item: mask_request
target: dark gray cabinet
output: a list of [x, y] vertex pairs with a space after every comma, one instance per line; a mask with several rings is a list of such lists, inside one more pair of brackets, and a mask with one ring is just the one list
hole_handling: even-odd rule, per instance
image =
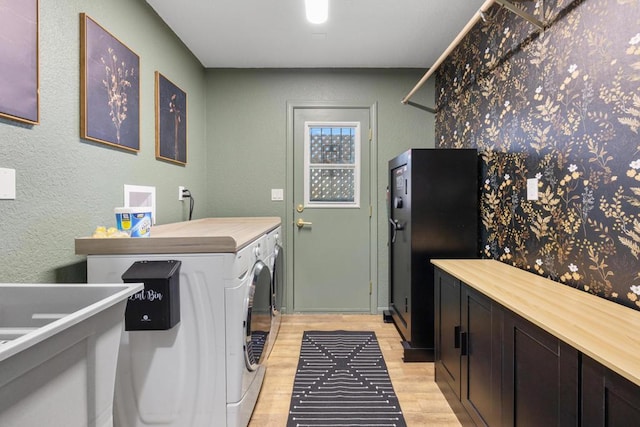
[[581, 406], [582, 410], [581, 418], [583, 427], [597, 427], [601, 426], [614, 427], [625, 427], [640, 424], [640, 393], [636, 385], [600, 364], [587, 356], [582, 356], [582, 371], [582, 402]]
[[577, 350], [531, 323], [508, 311], [504, 316], [503, 365], [502, 369], [504, 386], [503, 393], [502, 426], [529, 426], [534, 427], [543, 426], [578, 426], [578, 393], [579, 359]]
[[461, 396], [461, 341], [463, 337], [461, 327], [461, 288], [460, 281], [436, 268], [434, 281], [435, 289], [435, 329], [436, 349], [435, 362], [437, 366], [436, 373], [436, 380], [447, 384], [458, 400]]
[[502, 329], [501, 331], [503, 313], [502, 309], [487, 297], [466, 286], [461, 286], [462, 296], [462, 327], [463, 331], [462, 346], [462, 374], [461, 378], [462, 392], [461, 400], [463, 405], [477, 425], [499, 425], [502, 404], [501, 400], [502, 388], [501, 380], [502, 374]]
[[436, 357], [435, 368], [436, 382], [441, 383], [441, 389], [452, 396], [448, 399], [461, 422], [468, 424], [469, 420], [478, 425], [498, 425], [500, 421], [501, 407], [501, 335], [502, 312], [499, 307], [486, 297], [463, 284], [451, 275], [436, 269], [435, 275], [436, 327]]
[[484, 426], [552, 426], [625, 427], [637, 424], [640, 419], [640, 387], [588, 357], [563, 341], [437, 267], [434, 274], [435, 328], [435, 380], [462, 424]]

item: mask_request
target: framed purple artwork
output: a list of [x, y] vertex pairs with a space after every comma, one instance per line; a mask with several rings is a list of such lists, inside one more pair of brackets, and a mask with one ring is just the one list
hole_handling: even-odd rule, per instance
[[38, 0], [9, 0], [0, 2], [0, 117], [6, 118], [29, 124], [39, 124], [39, 71]]
[[156, 70], [155, 75], [156, 133], [156, 158], [162, 160], [186, 166], [187, 160], [187, 94]]
[[140, 63], [139, 57], [125, 45], [86, 14], [80, 13], [81, 39], [81, 122], [80, 129], [82, 138], [102, 143], [129, 151], [139, 151], [140, 141], [140, 85], [139, 81]]

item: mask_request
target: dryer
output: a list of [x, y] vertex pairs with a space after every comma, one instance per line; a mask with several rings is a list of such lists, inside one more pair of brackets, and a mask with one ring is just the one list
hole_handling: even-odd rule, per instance
[[[247, 425], [257, 398], [257, 393], [252, 405], [248, 405], [244, 396], [260, 391], [260, 386], [254, 385], [256, 376], [260, 376], [260, 385], [264, 374], [263, 362], [267, 359], [267, 350], [271, 345], [271, 302], [272, 276], [266, 258], [266, 236], [262, 236], [250, 249], [250, 255], [236, 261], [231, 278], [225, 283], [225, 310], [228, 321], [226, 331], [227, 357], [227, 413], [231, 421], [227, 426]], [[239, 425], [237, 421], [242, 421]]]
[[122, 427], [160, 426], [167, 427], [211, 427], [216, 426], [243, 427], [248, 424], [265, 375], [264, 359], [269, 342], [271, 323], [271, 271], [265, 260], [267, 236], [263, 235], [235, 253], [218, 253], [93, 255], [87, 256], [88, 282], [121, 283], [121, 275], [137, 260], [179, 260], [183, 263], [180, 272], [180, 289], [181, 319], [177, 325], [167, 331], [123, 331], [116, 376], [114, 407], [114, 425]]
[[272, 346], [275, 342], [280, 327], [281, 319], [281, 311], [283, 306], [284, 296], [284, 250], [282, 244], [282, 230], [280, 226], [266, 234], [267, 243], [268, 263], [271, 269], [272, 279], [271, 303], [272, 311], [271, 336], [270, 345], [267, 350], [267, 358], [271, 351]]

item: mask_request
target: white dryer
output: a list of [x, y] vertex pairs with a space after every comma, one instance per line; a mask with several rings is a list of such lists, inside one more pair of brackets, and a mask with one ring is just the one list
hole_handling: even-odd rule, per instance
[[283, 306], [284, 290], [285, 290], [284, 283], [284, 252], [282, 244], [282, 230], [280, 226], [266, 234], [267, 248], [267, 256], [268, 264], [271, 270], [272, 277], [271, 290], [271, 303], [272, 311], [271, 336], [270, 345], [267, 350], [267, 358], [270, 353], [279, 331], [281, 320], [281, 311]]
[[180, 273], [180, 302], [181, 320], [175, 327], [165, 331], [132, 331], [123, 333], [117, 368], [114, 405], [114, 425], [122, 427], [161, 426], [166, 427], [243, 427], [247, 425], [256, 402], [265, 374], [264, 362], [271, 324], [270, 296], [271, 290], [271, 271], [263, 260], [267, 237], [263, 235], [236, 253], [222, 253], [107, 255], [92, 255], [87, 257], [88, 283], [120, 283], [122, 274], [136, 261], [174, 259], [182, 262]]

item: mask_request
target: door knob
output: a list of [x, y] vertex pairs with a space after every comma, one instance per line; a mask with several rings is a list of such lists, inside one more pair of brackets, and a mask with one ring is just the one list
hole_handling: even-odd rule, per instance
[[305, 226], [306, 225], [312, 225], [312, 223], [310, 222], [306, 222], [301, 218], [299, 218], [295, 223], [295, 225], [299, 228], [301, 228]]

